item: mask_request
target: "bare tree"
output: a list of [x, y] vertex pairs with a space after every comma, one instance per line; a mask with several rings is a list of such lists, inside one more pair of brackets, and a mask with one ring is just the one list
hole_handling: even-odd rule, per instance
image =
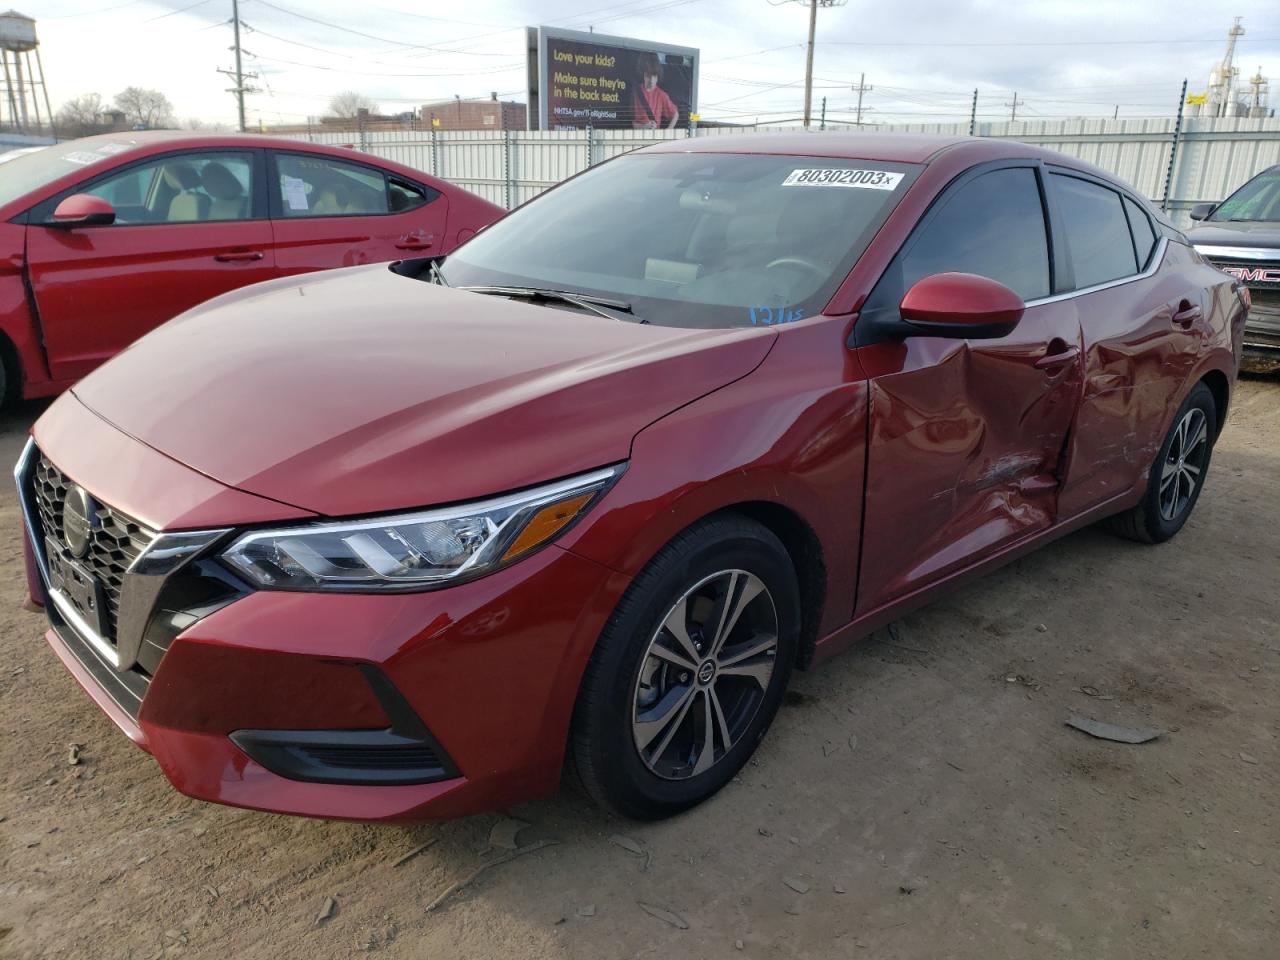
[[355, 119], [362, 110], [372, 113], [376, 111], [376, 105], [372, 99], [355, 91], [348, 90], [335, 95], [329, 102], [329, 116], [345, 119]]
[[57, 114], [58, 133], [63, 137], [79, 137], [93, 134], [103, 127], [102, 115], [104, 108], [101, 96], [96, 93], [86, 93], [66, 101], [60, 108]]
[[123, 112], [132, 125], [146, 129], [156, 129], [174, 126], [173, 106], [165, 95], [159, 91], [131, 86], [115, 96], [115, 106]]
[[231, 125], [214, 121], [210, 121], [195, 117], [187, 117], [181, 121], [180, 128], [195, 132], [229, 132], [234, 129]]

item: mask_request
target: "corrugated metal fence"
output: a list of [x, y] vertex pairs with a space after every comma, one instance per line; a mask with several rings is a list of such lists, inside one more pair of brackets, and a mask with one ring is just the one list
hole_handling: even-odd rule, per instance
[[[1197, 202], [1220, 200], [1254, 174], [1268, 166], [1280, 163], [1280, 118], [1185, 119], [1175, 147], [1173, 118], [1165, 119], [1090, 119], [989, 123], [977, 124], [975, 134], [1041, 145], [1088, 161], [1127, 181], [1155, 203], [1163, 204], [1177, 223], [1188, 224], [1187, 210]], [[507, 208], [515, 207], [553, 185], [591, 165], [659, 140], [687, 138], [688, 131], [424, 131], [298, 134], [297, 138], [332, 144], [346, 144], [445, 178]], [[910, 132], [967, 135], [968, 123], [873, 127], [874, 132]], [[753, 132], [751, 128], [701, 128], [694, 136], [730, 136]], [[828, 131], [854, 129], [831, 126]]]

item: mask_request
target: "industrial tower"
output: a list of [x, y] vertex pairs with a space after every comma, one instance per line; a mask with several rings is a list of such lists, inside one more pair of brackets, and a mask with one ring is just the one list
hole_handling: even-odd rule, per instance
[[51, 134], [53, 117], [44, 78], [34, 20], [14, 10], [0, 14], [0, 51], [7, 94], [0, 104], [0, 128], [23, 134], [41, 135], [46, 124]]
[[1248, 90], [1242, 88], [1238, 82], [1240, 72], [1234, 61], [1237, 40], [1245, 34], [1241, 17], [1235, 17], [1233, 25], [1229, 30], [1225, 56], [1211, 70], [1206, 93], [1196, 98], [1187, 98], [1191, 106], [1190, 116], [1211, 117], [1266, 117], [1272, 114], [1268, 104], [1268, 78], [1261, 74], [1261, 70], [1248, 80]]

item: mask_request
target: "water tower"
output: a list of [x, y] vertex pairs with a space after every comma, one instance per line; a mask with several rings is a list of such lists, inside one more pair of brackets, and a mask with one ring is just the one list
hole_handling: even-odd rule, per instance
[[[52, 114], [44, 80], [34, 19], [13, 10], [0, 14], [0, 59], [2, 63], [7, 96], [0, 105], [0, 125], [19, 133], [40, 135], [43, 124], [48, 124], [52, 133]], [[34, 52], [34, 67], [31, 59]]]

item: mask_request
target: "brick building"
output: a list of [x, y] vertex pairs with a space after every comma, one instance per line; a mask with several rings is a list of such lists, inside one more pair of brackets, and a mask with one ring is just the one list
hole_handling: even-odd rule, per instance
[[431, 127], [433, 119], [439, 119], [438, 130], [522, 130], [526, 128], [527, 109], [524, 103], [498, 100], [495, 93], [489, 100], [467, 100], [457, 99], [422, 105], [419, 114], [424, 127]]

